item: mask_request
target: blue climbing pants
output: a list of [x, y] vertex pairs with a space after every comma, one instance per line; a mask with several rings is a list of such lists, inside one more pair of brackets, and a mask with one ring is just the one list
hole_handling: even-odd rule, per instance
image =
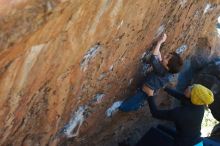
[[144, 102], [147, 98], [147, 94], [140, 89], [138, 89], [135, 94], [134, 96], [131, 96], [126, 99], [123, 102], [119, 108], [120, 111], [127, 112], [136, 111], [142, 107], [143, 107], [144, 103]]

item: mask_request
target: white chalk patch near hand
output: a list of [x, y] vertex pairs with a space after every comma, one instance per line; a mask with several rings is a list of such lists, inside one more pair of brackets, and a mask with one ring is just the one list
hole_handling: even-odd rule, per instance
[[106, 114], [107, 117], [111, 117], [114, 113], [116, 113], [123, 102], [124, 101], [117, 101], [113, 103], [111, 107], [107, 109]]
[[163, 25], [161, 25], [158, 29], [156, 33], [155, 34], [155, 38], [158, 38], [164, 31], [165, 33], [165, 26]]
[[103, 99], [103, 97], [106, 95], [102, 93], [97, 94], [94, 98], [96, 103], [101, 103]]
[[218, 37], [220, 37], [220, 15], [217, 20], [218, 20], [217, 29]]
[[213, 10], [215, 8], [209, 3], [207, 4], [205, 5], [207, 6], [205, 6], [203, 14], [207, 14], [206, 13]]
[[218, 37], [220, 38], [220, 28], [217, 28]]
[[180, 0], [180, 3], [181, 7], [184, 7], [187, 2], [187, 0]]
[[178, 48], [177, 48], [175, 52], [180, 55], [184, 53], [187, 49], [188, 48], [187, 45], [183, 44], [185, 45], [182, 45]]

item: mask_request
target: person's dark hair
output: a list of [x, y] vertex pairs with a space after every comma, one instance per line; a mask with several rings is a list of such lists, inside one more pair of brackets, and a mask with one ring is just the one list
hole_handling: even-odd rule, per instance
[[183, 65], [183, 61], [179, 54], [178, 54], [174, 52], [171, 53], [172, 55], [173, 56], [169, 59], [168, 63], [167, 67], [168, 65], [169, 71], [169, 72], [173, 74], [177, 73], [181, 70]]

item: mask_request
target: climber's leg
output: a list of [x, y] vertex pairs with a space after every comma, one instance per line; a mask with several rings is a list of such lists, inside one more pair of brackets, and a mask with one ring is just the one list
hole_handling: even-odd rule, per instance
[[134, 96], [129, 97], [124, 101], [123, 102], [119, 108], [120, 111], [127, 112], [136, 111], [144, 105], [144, 101], [146, 100], [147, 96], [146, 92], [145, 94], [141, 89], [138, 89]]

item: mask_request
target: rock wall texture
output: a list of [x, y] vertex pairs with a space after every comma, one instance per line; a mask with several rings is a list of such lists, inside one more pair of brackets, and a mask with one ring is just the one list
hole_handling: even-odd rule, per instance
[[56, 0], [28, 0], [30, 1], [24, 0], [0, 0], [0, 47], [1, 45], [0, 51], [1, 51], [10, 47], [14, 45], [14, 43], [22, 40], [26, 35], [28, 38], [28, 34], [35, 31], [47, 22], [47, 18], [51, 15], [52, 11], [60, 1]]
[[162, 53], [169, 53], [184, 43], [189, 47], [185, 56], [189, 55], [195, 47], [199, 37], [208, 37], [215, 49], [219, 38], [215, 28], [220, 10], [220, 0], [214, 0], [187, 0], [165, 0], [161, 1], [137, 0], [62, 0], [22, 0], [12, 1], [0, 0], [0, 93], [0, 145], [25, 146], [63, 145], [80, 146], [116, 145], [123, 140], [137, 141], [148, 127], [156, 122], [152, 119], [147, 107], [138, 112], [126, 114], [120, 113], [110, 119], [105, 116], [106, 109], [115, 101], [132, 94], [137, 85], [141, 82], [140, 67], [140, 60], [142, 55], [152, 44], [161, 33], [166, 32], [168, 36], [167, 42], [162, 48]]

